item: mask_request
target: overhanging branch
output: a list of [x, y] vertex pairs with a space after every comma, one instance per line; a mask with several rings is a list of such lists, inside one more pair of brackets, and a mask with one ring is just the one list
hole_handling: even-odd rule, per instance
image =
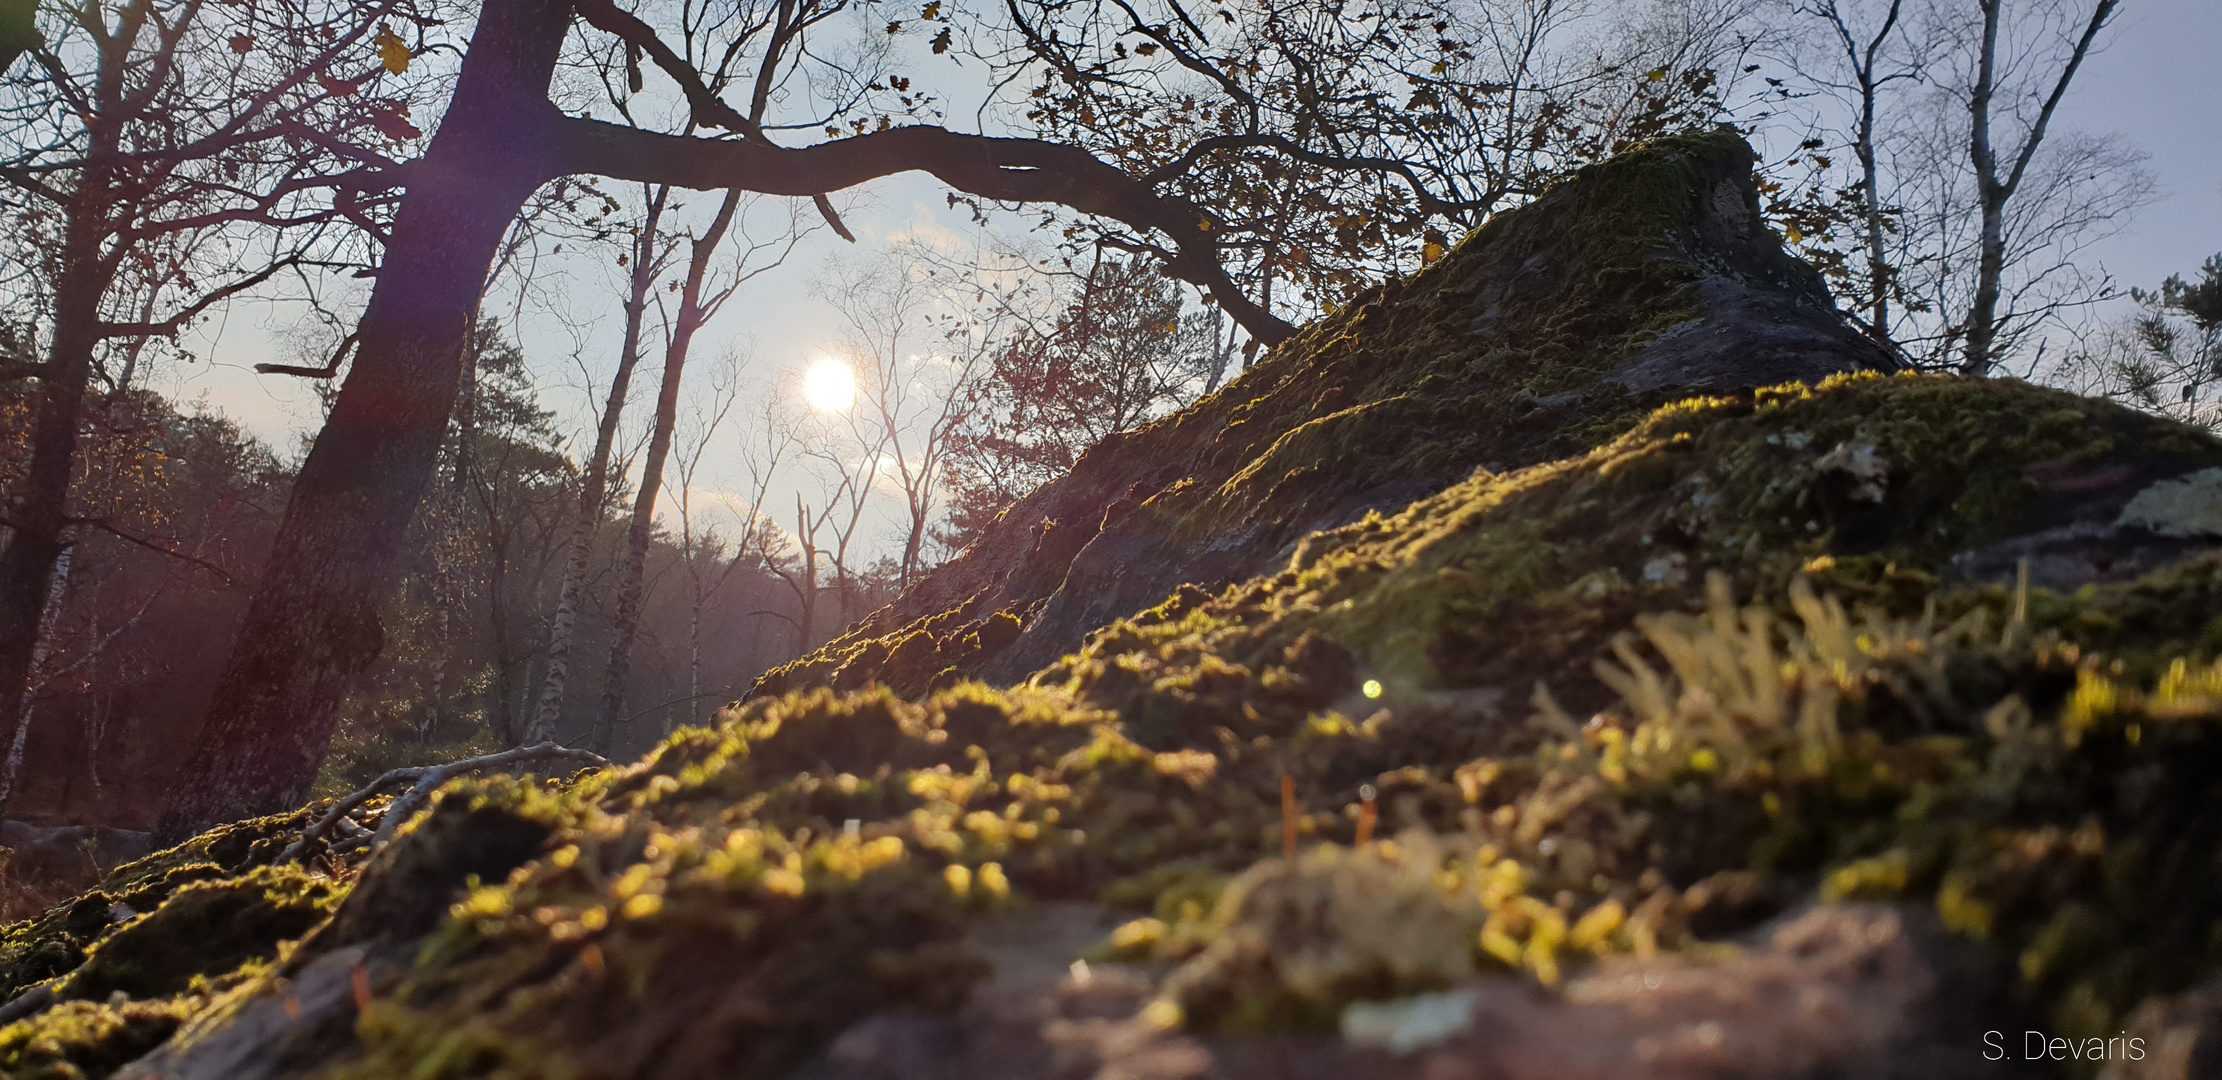
[[750, 140], [714, 140], [666, 135], [586, 119], [556, 117], [554, 160], [559, 174], [592, 173], [619, 179], [708, 190], [737, 187], [769, 194], [815, 197], [903, 171], [926, 171], [961, 192], [1001, 202], [1051, 202], [1170, 237], [1175, 250], [1165, 269], [1173, 276], [1203, 288], [1254, 338], [1270, 346], [1291, 336], [1296, 329], [1244, 295], [1219, 263], [1212, 216], [1187, 200], [1158, 194], [1140, 181], [1080, 148], [1035, 140], [970, 135], [928, 126], [899, 127], [793, 150]]

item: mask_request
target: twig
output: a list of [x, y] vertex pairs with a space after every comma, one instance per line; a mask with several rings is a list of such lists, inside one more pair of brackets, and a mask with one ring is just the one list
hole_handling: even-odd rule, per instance
[[367, 786], [340, 799], [296, 841], [280, 854], [278, 862], [290, 862], [303, 856], [311, 843], [322, 840], [343, 822], [356, 828], [339, 846], [351, 848], [362, 841], [363, 828], [346, 819], [349, 814], [383, 791], [414, 780], [414, 786], [389, 806], [378, 831], [367, 840], [372, 847], [383, 845], [402, 821], [406, 820], [445, 782], [465, 774], [528, 760], [562, 758], [604, 767], [612, 764], [602, 756], [548, 742], [438, 765], [398, 768], [383, 774]]
[[59, 980], [50, 980], [22, 992], [0, 1007], [0, 1027], [4, 1027], [41, 1010], [54, 1000], [54, 983]]
[[240, 584], [228, 571], [211, 562], [164, 545], [160, 540], [135, 534], [104, 519], [77, 517], [67, 518], [68, 523], [85, 525], [141, 547], [199, 567], [217, 576], [228, 586], [236, 587]]

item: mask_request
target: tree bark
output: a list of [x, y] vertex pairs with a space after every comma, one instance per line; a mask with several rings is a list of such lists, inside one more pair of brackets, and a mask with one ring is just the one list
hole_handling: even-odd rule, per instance
[[220, 821], [290, 808], [304, 799], [333, 733], [339, 700], [383, 646], [376, 607], [391, 585], [406, 531], [427, 484], [459, 389], [459, 366], [474, 322], [478, 298], [503, 234], [528, 197], [550, 173], [545, 151], [551, 123], [561, 119], [545, 96], [571, 13], [569, 0], [487, 0], [461, 68], [452, 103], [400, 206], [348, 379], [300, 472], [260, 584], [219, 681], [204, 726], [156, 832], [173, 840]]
[[[65, 536], [62, 549], [51, 572], [51, 581], [38, 625], [38, 639], [33, 649], [29, 669], [34, 678], [45, 665], [52, 646], [52, 639], [67, 591], [74, 546], [71, 538]], [[18, 709], [14, 730], [6, 745], [4, 764], [0, 764], [0, 819], [4, 819], [16, 789], [35, 705], [31, 698], [27, 680], [26, 693]]]
[[723, 239], [737, 210], [740, 191], [729, 191], [705, 233], [694, 242], [670, 341], [667, 345], [652, 434], [628, 530], [628, 544], [620, 572], [611, 651], [605, 674], [602, 698], [589, 739], [594, 753], [607, 754], [624, 709], [624, 688], [641, 613], [645, 562], [652, 535], [655, 509], [676, 426], [678, 395], [693, 338], [708, 314], [701, 293], [711, 257]]
[[21, 716], [55, 565], [67, 547], [68, 499], [86, 392], [100, 331], [100, 305], [113, 273], [113, 265], [102, 256], [101, 245], [106, 232], [111, 149], [95, 148], [86, 177], [69, 205], [60, 276], [56, 284], [52, 349], [40, 375], [29, 465], [5, 513], [11, 531], [5, 551], [0, 553], [0, 746], [13, 745]]
[[2002, 317], [1999, 312], [2005, 256], [2004, 220], [2007, 203], [2014, 197], [2046, 133], [2051, 117], [2100, 31], [2110, 22], [2120, 0], [2099, 0], [2007, 172], [2001, 177], [1999, 157], [1993, 142], [1991, 107], [1997, 90], [1999, 25], [2005, 0], [1978, 0], [1983, 18], [1975, 86], [1970, 89], [1970, 149], [1976, 180], [1980, 214], [1977, 286], [1963, 328], [1965, 339], [1962, 374], [1979, 377], [1988, 375], [1997, 360], [1996, 351]]
[[1996, 83], [1996, 49], [2003, 0], [1980, 0], [1983, 19], [1979, 48], [1977, 78], [1970, 97], [1971, 122], [1970, 151], [1975, 172], [1979, 210], [1977, 285], [1965, 323], [1963, 374], [1985, 376], [1992, 363], [1996, 332], [1996, 314], [2003, 268], [2003, 209], [2010, 192], [2000, 180], [1991, 135], [1991, 105]]
[[554, 741], [568, 683], [570, 653], [578, 611], [583, 599], [594, 533], [601, 520], [614, 441], [632, 376], [640, 356], [639, 341], [647, 300], [663, 261], [657, 233], [670, 190], [666, 185], [651, 192], [641, 232], [633, 247], [630, 291], [623, 306], [624, 320], [618, 363], [598, 426], [596, 442], [583, 479], [579, 505], [565, 541], [565, 569], [557, 606], [550, 620], [548, 653], [542, 691], [523, 740], [527, 744]]

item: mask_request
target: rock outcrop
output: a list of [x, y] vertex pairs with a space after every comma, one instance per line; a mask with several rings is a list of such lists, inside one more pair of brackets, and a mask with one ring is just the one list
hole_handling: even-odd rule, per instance
[[876, 681], [912, 693], [968, 675], [1012, 683], [1078, 648], [1086, 633], [1157, 603], [1184, 585], [1209, 591], [1280, 567], [1301, 537], [1379, 512], [1391, 513], [1482, 468], [1500, 472], [1579, 453], [1625, 430], [1656, 405], [1695, 393], [1723, 393], [1852, 371], [1895, 371], [1894, 357], [1845, 326], [1818, 272], [1789, 255], [1761, 219], [1750, 148], [1731, 133], [1676, 139], [1584, 170], [1531, 205], [1497, 217], [1420, 275], [1371, 291], [1279, 348], [1212, 397], [1141, 431], [1107, 440], [1085, 454], [1070, 474], [1018, 502], [968, 551], [836, 641], [760, 680], [759, 694], [823, 684], [851, 690]]
[[1474, 235], [1438, 265], [1321, 323], [1198, 407], [1103, 448], [900, 604], [634, 764], [568, 777], [458, 780], [373, 853], [363, 827], [305, 835], [318, 809], [232, 825], [117, 869], [94, 890], [0, 936], [0, 1071], [42, 1077], [998, 1078], [1283, 1078], [2204, 1076], [2222, 1053], [2222, 614], [2222, 443], [2205, 431], [2025, 383], [1884, 373], [1889, 358], [1836, 323], [1814, 278], [1757, 226], [1741, 143], [1709, 135], [1666, 140], [1595, 168]]

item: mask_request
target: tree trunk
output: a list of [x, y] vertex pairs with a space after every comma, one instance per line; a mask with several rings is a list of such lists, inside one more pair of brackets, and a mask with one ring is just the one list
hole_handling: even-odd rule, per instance
[[701, 291], [711, 257], [729, 227], [739, 202], [739, 191], [729, 191], [703, 236], [693, 242], [689, 266], [665, 359], [652, 434], [629, 526], [627, 547], [620, 571], [612, 644], [601, 701], [589, 739], [594, 752], [607, 755], [624, 708], [624, 687], [641, 612], [645, 561], [651, 540], [655, 508], [674, 434], [679, 389], [693, 338], [706, 316]]
[[2004, 176], [1993, 140], [1991, 109], [1998, 86], [1998, 42], [2003, 0], [1977, 0], [1983, 16], [1975, 85], [1970, 95], [1971, 125], [1970, 151], [1976, 177], [1980, 214], [1977, 285], [1967, 318], [1961, 326], [1966, 338], [1962, 374], [1985, 377], [1996, 363], [2005, 250], [2003, 234], [2006, 204], [2013, 198], [2045, 136], [2049, 121], [2100, 31], [2108, 25], [2120, 0], [2099, 0]]
[[300, 472], [260, 584], [215, 691], [204, 726], [156, 832], [171, 841], [214, 823], [291, 808], [305, 798], [331, 738], [342, 696], [383, 646], [377, 606], [392, 586], [407, 528], [429, 480], [459, 387], [458, 367], [473, 329], [477, 302], [502, 236], [530, 194], [549, 176], [548, 136], [562, 118], [545, 96], [572, 10], [567, 0], [487, 0], [464, 60], [450, 107], [403, 200], [362, 327], [356, 361]]
[[[68, 501], [83, 406], [100, 329], [101, 303], [114, 269], [100, 254], [105, 223], [109, 167], [90, 168], [69, 208], [62, 257], [62, 273], [56, 284], [54, 329], [49, 358], [39, 378], [37, 412], [33, 422], [30, 463], [6, 512], [12, 531], [4, 552], [0, 552], [0, 746], [13, 745], [32, 673], [32, 662], [56, 564], [67, 547]], [[96, 148], [95, 161], [110, 155]]]
[[817, 550], [813, 525], [798, 493], [797, 500], [797, 535], [803, 554], [800, 581], [797, 591], [799, 608], [797, 626], [798, 641], [795, 656], [808, 655], [812, 645], [812, 635], [817, 596]]
[[[51, 582], [38, 624], [38, 634], [29, 665], [30, 677], [36, 677], [39, 670], [45, 666], [67, 589], [74, 548], [73, 540], [65, 535], [62, 549], [51, 572]], [[17, 713], [16, 724], [7, 745], [4, 764], [0, 764], [0, 819], [4, 819], [15, 792], [35, 706], [30, 697], [32, 688], [27, 677], [25, 694]]]
[[528, 744], [554, 740], [568, 683], [570, 650], [584, 589], [596, 528], [600, 523], [607, 487], [607, 474], [620, 419], [640, 352], [639, 341], [646, 304], [662, 259], [657, 240], [660, 219], [671, 189], [661, 185], [651, 193], [641, 233], [631, 253], [632, 273], [629, 295], [623, 307], [625, 319], [618, 364], [598, 427], [596, 443], [583, 480], [577, 515], [568, 530], [564, 575], [555, 612], [550, 622], [547, 664], [541, 694], [523, 741]]
[[[1892, 271], [1889, 265], [1884, 237], [1884, 208], [1880, 199], [1879, 176], [1874, 140], [1877, 88], [1874, 79], [1870, 52], [1869, 66], [1860, 69], [1862, 105], [1855, 151], [1862, 169], [1862, 186], [1865, 197], [1865, 224], [1870, 297], [1868, 305], [1869, 337], [1888, 348], [1893, 348], [1889, 332], [1889, 300]], [[1895, 21], [1897, 10], [1895, 4], [1891, 10], [1891, 22]], [[1882, 34], [1890, 32], [1887, 23]]]

